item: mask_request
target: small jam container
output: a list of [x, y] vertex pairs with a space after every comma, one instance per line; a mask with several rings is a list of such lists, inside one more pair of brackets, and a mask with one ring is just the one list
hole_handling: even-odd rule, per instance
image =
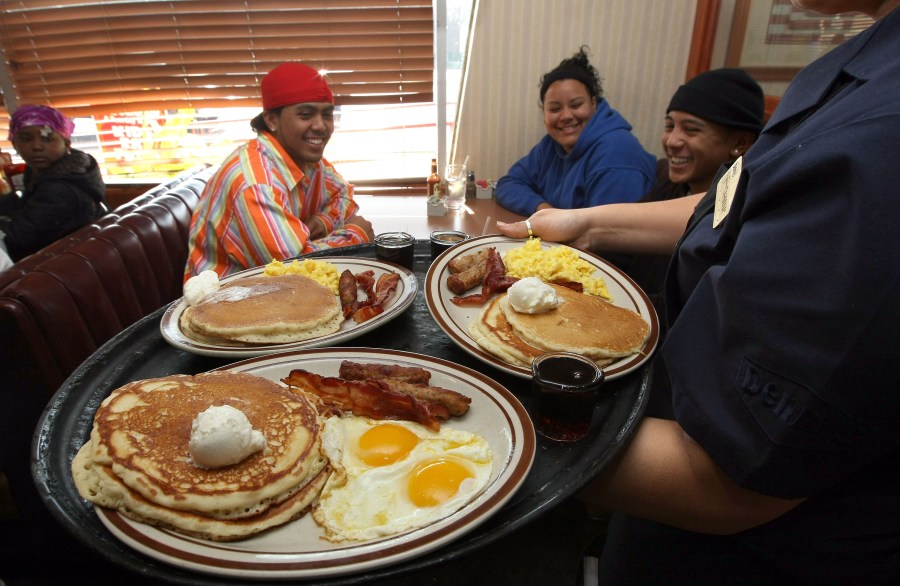
[[410, 270], [413, 270], [415, 239], [412, 235], [404, 232], [388, 232], [377, 235], [374, 240], [376, 251], [376, 255], [379, 259], [401, 265]]
[[431, 256], [432, 260], [436, 259], [443, 252], [455, 245], [468, 239], [469, 237], [465, 232], [449, 230], [437, 230], [430, 233]]

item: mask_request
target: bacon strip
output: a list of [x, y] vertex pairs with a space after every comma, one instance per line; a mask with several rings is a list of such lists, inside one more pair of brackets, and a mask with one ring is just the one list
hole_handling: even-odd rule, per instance
[[363, 305], [352, 313], [352, 319], [357, 323], [362, 323], [380, 314], [385, 310], [379, 305]]
[[[362, 323], [384, 312], [382, 305], [396, 288], [400, 279], [400, 275], [392, 272], [382, 273], [376, 281], [372, 269], [355, 274], [348, 270], [344, 270], [341, 274], [339, 280], [339, 293], [344, 319], [352, 318], [356, 323]], [[362, 287], [366, 294], [366, 300], [358, 300], [357, 287]]]
[[334, 377], [326, 377], [300, 369], [295, 369], [281, 382], [318, 398], [325, 407], [336, 408], [343, 412], [350, 412], [357, 416], [370, 417], [374, 419], [388, 419], [413, 421], [435, 431], [440, 429], [440, 419], [449, 419], [449, 412], [441, 406], [418, 400], [413, 397], [390, 389], [376, 381], [351, 381]]
[[398, 273], [388, 272], [380, 275], [377, 280], [375, 287], [375, 291], [374, 304], [380, 305], [386, 301], [389, 296], [396, 288], [400, 280], [400, 276]]
[[361, 302], [361, 305], [369, 305], [375, 297], [375, 284], [374, 271], [369, 270], [358, 273], [354, 275], [358, 286], [362, 288], [366, 294], [367, 298], [366, 302]]
[[451, 302], [457, 305], [463, 306], [472, 305], [480, 305], [486, 302], [493, 294], [505, 292], [510, 286], [519, 279], [506, 276], [506, 270], [501, 256], [494, 247], [488, 248], [487, 263], [487, 271], [482, 286], [481, 292], [461, 297], [457, 296], [451, 298]]
[[582, 283], [575, 281], [570, 281], [554, 280], [553, 283], [570, 289], [579, 293], [583, 293], [583, 289], [584, 287]]

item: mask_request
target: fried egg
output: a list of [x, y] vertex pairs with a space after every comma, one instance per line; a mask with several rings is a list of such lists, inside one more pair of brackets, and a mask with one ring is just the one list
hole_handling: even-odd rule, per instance
[[488, 484], [492, 470], [492, 454], [487, 441], [478, 435], [444, 426], [437, 433], [415, 423], [403, 421], [381, 421], [355, 416], [331, 417], [324, 422], [323, 448], [335, 471], [325, 485], [312, 516], [325, 530], [327, 539], [334, 542], [368, 540], [396, 534], [431, 524], [454, 513], [481, 493]]

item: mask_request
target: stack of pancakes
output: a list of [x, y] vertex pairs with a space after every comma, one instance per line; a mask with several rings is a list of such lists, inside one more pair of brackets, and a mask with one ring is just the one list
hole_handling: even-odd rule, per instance
[[532, 360], [541, 354], [553, 351], [565, 351], [577, 353], [591, 358], [601, 365], [610, 364], [614, 359], [640, 352], [649, 336], [649, 326], [642, 316], [633, 311], [612, 304], [599, 297], [580, 293], [556, 284], [551, 284], [561, 302], [558, 308], [542, 313], [530, 314], [517, 312], [509, 305], [507, 293], [494, 297], [478, 317], [469, 324], [469, 333], [482, 348], [506, 362], [519, 366], [530, 367]]
[[[90, 439], [78, 452], [72, 464], [74, 482], [81, 496], [97, 505], [114, 509], [135, 520], [165, 527], [200, 538], [221, 541], [240, 539], [299, 517], [316, 500], [331, 470], [321, 452], [320, 424], [316, 409], [308, 400], [267, 379], [241, 373], [213, 372], [193, 376], [181, 375], [132, 382], [116, 390], [98, 407]], [[244, 412], [253, 427], [266, 435], [267, 447], [236, 464], [216, 469], [206, 469], [193, 465], [188, 447], [193, 419], [210, 406], [229, 405]]]
[[186, 336], [202, 342], [229, 345], [292, 343], [337, 332], [344, 320], [339, 299], [331, 290], [312, 279], [301, 275], [286, 274], [277, 276], [257, 276], [232, 281], [217, 291], [204, 297], [201, 302], [187, 307], [180, 317], [180, 326]]

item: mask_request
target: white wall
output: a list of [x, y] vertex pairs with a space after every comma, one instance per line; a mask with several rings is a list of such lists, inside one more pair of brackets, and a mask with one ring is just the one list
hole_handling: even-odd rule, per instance
[[607, 100], [632, 123], [634, 133], [649, 152], [661, 157], [660, 135], [665, 108], [673, 92], [685, 79], [697, 0], [478, 0], [474, 20], [474, 31], [452, 154], [458, 161], [470, 155], [470, 166], [480, 178], [499, 178], [545, 134], [539, 103], [539, 79], [584, 44], [591, 48], [591, 60], [600, 73]]

